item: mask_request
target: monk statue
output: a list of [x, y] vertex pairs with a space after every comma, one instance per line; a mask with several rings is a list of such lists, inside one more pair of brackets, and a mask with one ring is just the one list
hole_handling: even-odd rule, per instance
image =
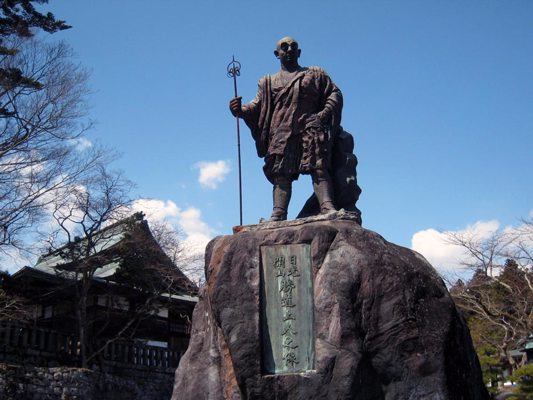
[[[277, 42], [274, 54], [280, 61], [281, 68], [276, 74], [263, 77], [259, 82], [259, 88], [256, 96], [249, 104], [241, 105], [241, 97], [234, 97], [230, 102], [230, 110], [234, 116], [242, 118], [250, 129], [255, 142], [258, 156], [264, 158], [264, 172], [267, 178], [273, 185], [273, 211], [270, 221], [281, 221], [287, 219], [287, 212], [292, 190], [292, 182], [298, 178], [300, 174], [311, 174], [315, 194], [308, 200], [298, 217], [335, 212], [339, 208], [354, 212], [359, 212], [355, 206], [360, 190], [356, 181], [355, 168], [357, 161], [353, 153], [353, 138], [340, 127], [343, 100], [342, 93], [324, 70], [318, 67], [301, 67], [298, 62], [301, 52], [297, 41], [290, 37], [285, 37]], [[340, 172], [334, 170], [335, 165], [340, 168]]]

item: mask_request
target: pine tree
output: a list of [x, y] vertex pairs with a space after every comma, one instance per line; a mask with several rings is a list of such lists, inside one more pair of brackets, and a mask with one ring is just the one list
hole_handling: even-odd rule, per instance
[[[56, 19], [54, 15], [50, 12], [43, 14], [36, 10], [32, 3], [41, 4], [48, 3], [48, 0], [2, 0], [0, 4], [0, 58], [10, 57], [16, 55], [19, 50], [8, 42], [14, 38], [28, 38], [33, 36], [36, 29], [40, 29], [46, 32], [51, 33], [70, 28], [64, 21]], [[22, 87], [37, 89], [41, 88], [41, 83], [31, 77], [25, 76], [19, 68], [8, 68], [0, 67], [0, 90], [2, 95], [13, 88]], [[0, 118], [11, 117], [13, 112], [10, 108], [0, 103]]]

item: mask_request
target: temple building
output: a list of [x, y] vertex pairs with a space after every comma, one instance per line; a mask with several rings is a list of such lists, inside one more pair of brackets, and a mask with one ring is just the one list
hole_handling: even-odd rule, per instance
[[192, 312], [197, 300], [198, 287], [184, 274], [164, 252], [154, 237], [142, 212], [101, 229], [90, 237], [76, 238], [64, 246], [41, 256], [34, 267], [25, 267], [11, 276], [9, 286], [11, 291], [25, 300], [34, 317], [25, 323], [6, 321], [0, 322], [0, 359], [16, 361], [22, 357], [27, 361], [44, 366], [57, 365], [80, 365], [80, 335], [85, 337], [85, 356], [88, 365], [108, 369], [126, 367], [130, 365], [171, 370], [176, 367], [189, 342]]

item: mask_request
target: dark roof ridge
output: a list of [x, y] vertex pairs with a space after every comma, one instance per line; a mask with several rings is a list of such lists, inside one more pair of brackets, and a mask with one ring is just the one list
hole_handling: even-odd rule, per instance
[[[145, 214], [141, 211], [134, 213], [133, 214], [104, 227], [95, 232], [95, 235], [99, 235], [115, 228], [118, 226], [125, 224], [129, 222], [148, 223], [144, 218]], [[39, 257], [36, 264], [37, 264], [47, 257], [57, 253], [67, 248], [69, 244], [67, 241], [67, 243], [55, 249], [49, 251]], [[74, 242], [82, 241], [86, 239], [86, 237], [82, 238], [75, 236]]]

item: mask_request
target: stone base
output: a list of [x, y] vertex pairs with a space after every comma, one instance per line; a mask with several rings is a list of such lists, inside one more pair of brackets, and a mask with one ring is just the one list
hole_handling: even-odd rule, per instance
[[[389, 243], [376, 233], [362, 228], [347, 215], [335, 214], [306, 219], [238, 227], [236, 235], [215, 238], [208, 246], [206, 253], [206, 284], [194, 313], [191, 343], [176, 372], [173, 400], [273, 399], [280, 400], [314, 399], [401, 400], [415, 399], [474, 400], [489, 399], [466, 324], [457, 311], [440, 277], [421, 255], [408, 249]], [[287, 374], [265, 374], [262, 364], [261, 277], [261, 246], [309, 244], [313, 283], [315, 355], [314, 369], [307, 372]]]
[[142, 400], [166, 400], [170, 397], [172, 390], [172, 374], [149, 372], [132, 369], [122, 376], [103, 373], [87, 369], [67, 367], [60, 367], [50, 368], [0, 363], [0, 400], [7, 400]]

